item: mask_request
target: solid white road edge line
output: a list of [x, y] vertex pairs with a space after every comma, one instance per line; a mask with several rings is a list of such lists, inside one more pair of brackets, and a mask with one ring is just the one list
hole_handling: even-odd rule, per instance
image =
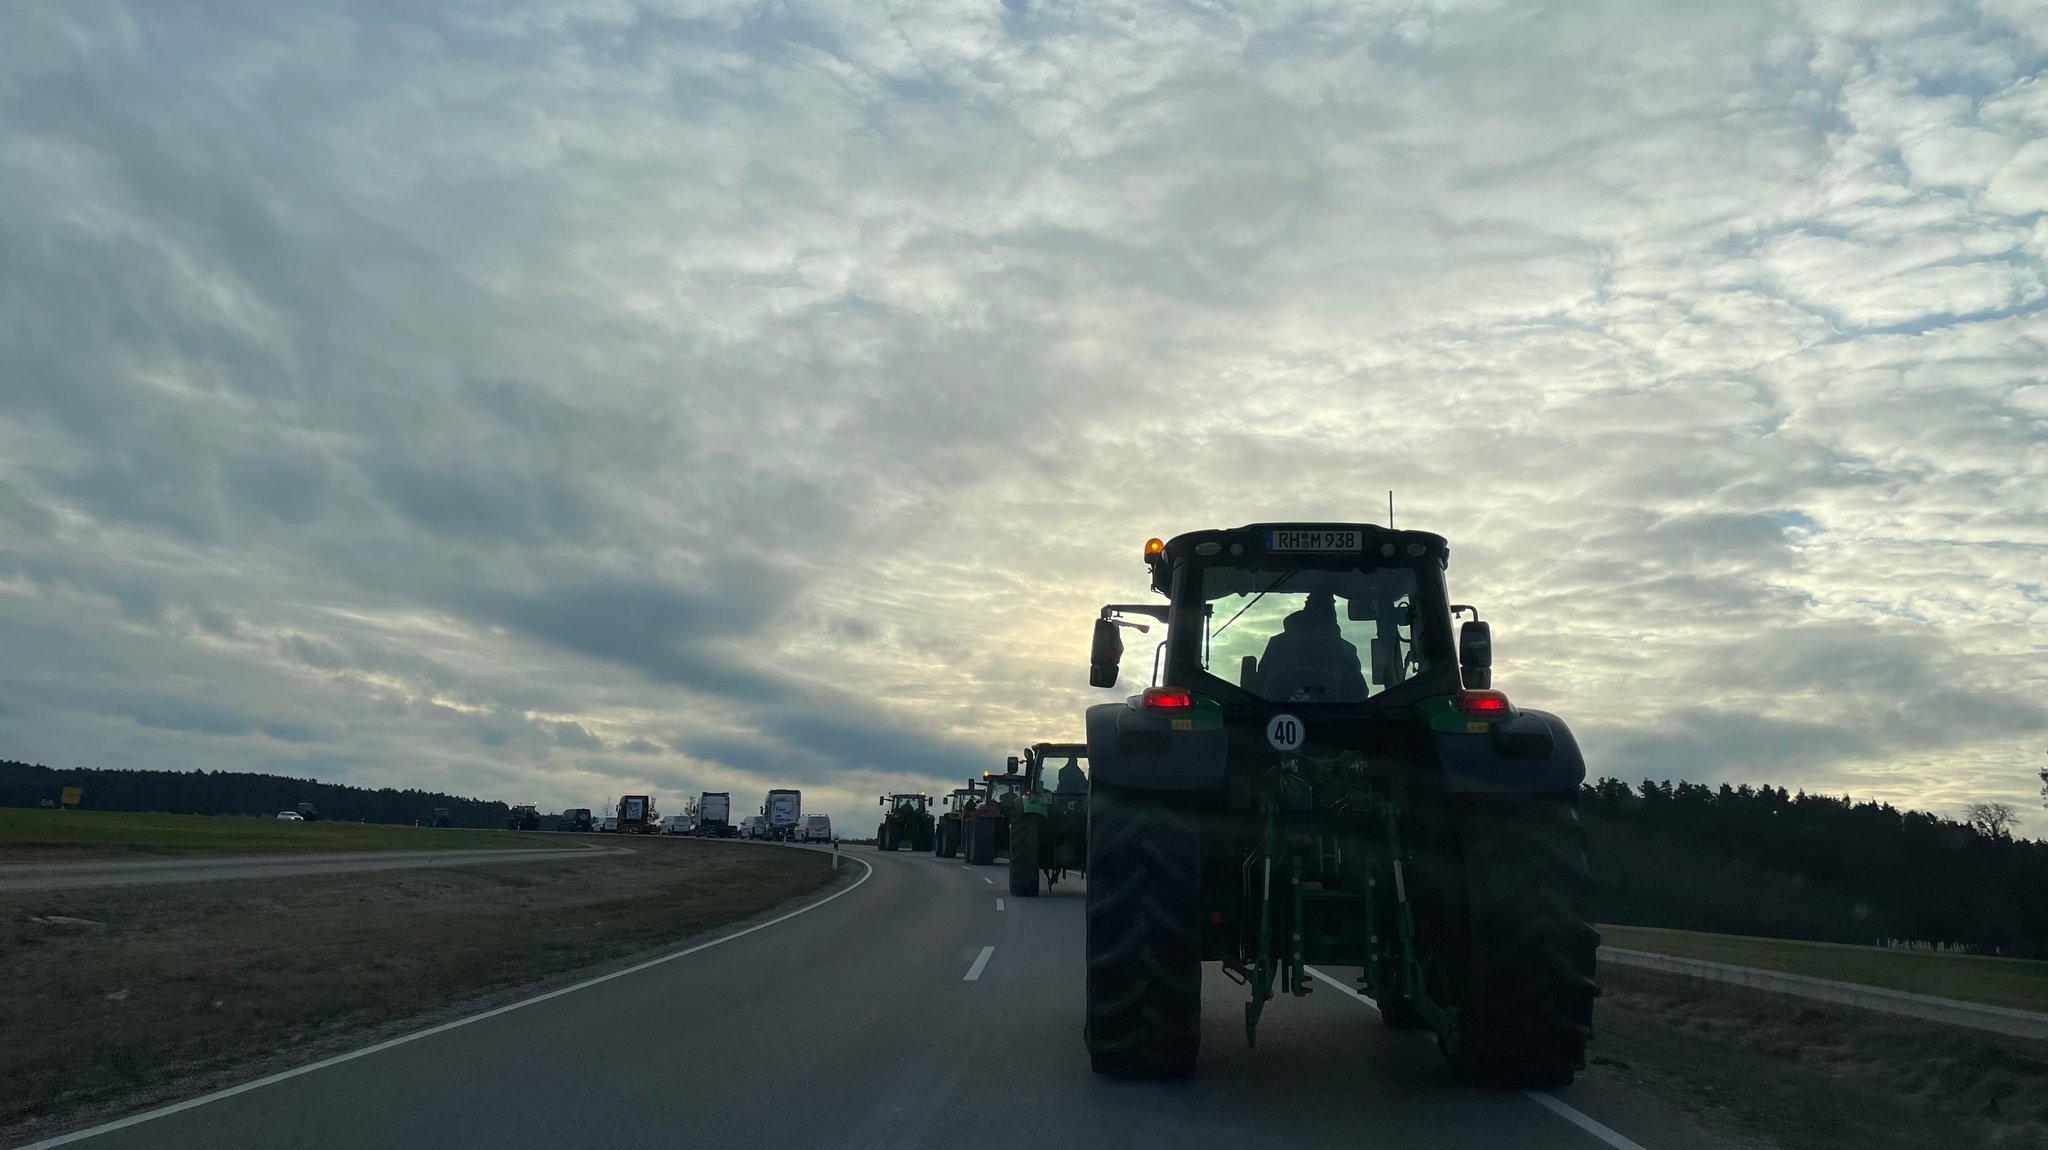
[[[121, 1130], [202, 1106], [475, 1023], [653, 968], [773, 926], [828, 904], [863, 885], [874, 874], [871, 864], [855, 857], [867, 870], [856, 882], [821, 899], [764, 922], [667, 955], [522, 1000], [428, 1028], [168, 1106], [15, 1148], [19, 1150], [46, 1150]], [[993, 948], [987, 948], [969, 978], [977, 976]]]
[[983, 948], [965, 975], [962, 981], [975, 981], [979, 979], [991, 957], [995, 948], [991, 945]]
[[[1524, 1093], [1532, 1100], [1598, 1139], [1615, 1150], [1647, 1150], [1642, 1145], [1599, 1122], [1551, 1094], [1541, 1091], [1531, 1090]], [[1340, 990], [1347, 996], [1378, 1010], [1376, 1001], [1341, 981], [1313, 967], [1307, 967], [1308, 974]], [[1434, 1041], [1429, 1034], [1416, 1036], [1428, 1041]]]

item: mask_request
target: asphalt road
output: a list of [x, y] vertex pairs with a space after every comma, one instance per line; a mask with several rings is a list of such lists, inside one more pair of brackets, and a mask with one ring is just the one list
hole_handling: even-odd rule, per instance
[[581, 844], [566, 848], [289, 853], [134, 861], [0, 864], [0, 893], [299, 876], [368, 871], [584, 859], [619, 853], [629, 848]]
[[36, 1144], [165, 1150], [241, 1147], [552, 1149], [584, 1145], [679, 1146], [1143, 1148], [1399, 1146], [1406, 1150], [1471, 1148], [1696, 1150], [1720, 1146], [1665, 1106], [1617, 1082], [1589, 1081], [1555, 1097], [1471, 1089], [1449, 1079], [1429, 1042], [1383, 1029], [1368, 1004], [1322, 982], [1310, 997], [1271, 1004], [1255, 1051], [1243, 1042], [1243, 991], [1209, 971], [1201, 1066], [1189, 1083], [1119, 1083], [1092, 1076], [1081, 1044], [1083, 906], [1079, 883], [1035, 900], [1006, 897], [1001, 869], [849, 846], [873, 873], [829, 902], [679, 957], [373, 1049], [368, 1053], [123, 1128]]

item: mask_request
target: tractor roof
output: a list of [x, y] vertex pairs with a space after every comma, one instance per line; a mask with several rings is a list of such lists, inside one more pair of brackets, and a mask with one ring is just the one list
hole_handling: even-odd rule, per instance
[[1041, 759], [1064, 756], [1077, 757], [1087, 757], [1088, 749], [1086, 743], [1057, 743], [1043, 742], [1030, 745], [1029, 751]]
[[[1148, 557], [1158, 549], [1168, 562], [1200, 554], [1262, 555], [1267, 554], [1309, 555], [1342, 553], [1323, 546], [1323, 539], [1333, 533], [1358, 532], [1359, 554], [1409, 557], [1436, 556], [1440, 562], [1447, 560], [1448, 545], [1444, 537], [1429, 532], [1393, 529], [1369, 523], [1294, 522], [1254, 523], [1235, 528], [1202, 530], [1176, 535], [1157, 549], [1148, 548]], [[1197, 550], [1210, 542], [1218, 545], [1214, 551]], [[1233, 545], [1243, 550], [1231, 551]], [[1422, 550], [1411, 551], [1411, 545]]]

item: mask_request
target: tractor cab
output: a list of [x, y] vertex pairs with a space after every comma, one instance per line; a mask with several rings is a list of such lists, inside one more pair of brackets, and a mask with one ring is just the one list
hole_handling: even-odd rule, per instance
[[1085, 743], [1037, 743], [1026, 749], [1021, 761], [1026, 780], [1026, 793], [1032, 795], [1086, 796], [1089, 788], [1088, 771], [1088, 750]]

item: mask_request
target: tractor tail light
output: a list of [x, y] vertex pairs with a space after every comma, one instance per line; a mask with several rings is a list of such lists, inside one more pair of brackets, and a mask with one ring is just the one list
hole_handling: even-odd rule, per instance
[[1493, 690], [1467, 689], [1458, 692], [1453, 701], [1454, 708], [1466, 715], [1479, 718], [1506, 718], [1514, 712], [1505, 693]]
[[1179, 712], [1191, 710], [1193, 706], [1193, 697], [1187, 689], [1175, 687], [1150, 687], [1143, 692], [1142, 705], [1146, 710], [1166, 712]]

